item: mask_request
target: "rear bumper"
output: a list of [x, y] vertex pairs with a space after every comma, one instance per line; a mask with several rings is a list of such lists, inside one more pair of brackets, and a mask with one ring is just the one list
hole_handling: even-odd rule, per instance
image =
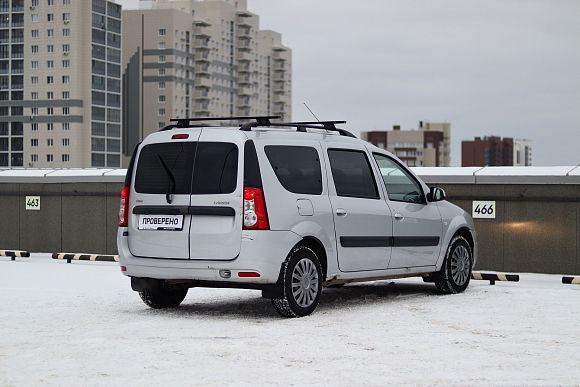
[[[243, 231], [240, 252], [235, 259], [228, 261], [180, 259], [146, 258], [132, 256], [128, 246], [128, 228], [119, 228], [117, 238], [119, 254], [119, 265], [125, 268], [123, 272], [126, 276], [161, 279], [179, 281], [186, 280], [205, 282], [218, 284], [223, 283], [225, 288], [229, 282], [233, 286], [247, 284], [256, 285], [275, 284], [278, 280], [281, 267], [291, 249], [302, 239], [298, 234], [290, 231], [255, 230]], [[239, 273], [249, 273], [247, 272], [257, 273], [260, 277], [241, 277]]]

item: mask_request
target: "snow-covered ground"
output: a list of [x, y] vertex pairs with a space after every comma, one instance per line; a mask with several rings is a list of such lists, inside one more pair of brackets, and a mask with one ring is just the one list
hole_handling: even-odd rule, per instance
[[191, 289], [181, 307], [168, 310], [150, 310], [130, 288], [130, 281], [122, 275], [116, 263], [52, 260], [48, 254], [33, 254], [32, 258], [0, 258], [0, 386], [13, 386], [286, 386], [580, 386], [580, 285], [564, 285], [557, 275], [522, 274], [519, 283], [498, 282], [494, 287], [485, 281], [473, 281], [464, 294], [445, 296], [436, 295], [434, 286], [415, 279], [374, 282], [324, 290], [319, 308], [310, 316], [298, 319], [281, 319], [259, 291], [208, 289]]

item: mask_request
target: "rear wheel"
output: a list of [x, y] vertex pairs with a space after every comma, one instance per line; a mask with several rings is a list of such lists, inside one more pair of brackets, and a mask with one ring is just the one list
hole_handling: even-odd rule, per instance
[[303, 246], [296, 246], [290, 253], [284, 263], [283, 298], [272, 298], [273, 306], [280, 315], [284, 317], [301, 317], [311, 314], [317, 307], [322, 289], [322, 272], [320, 263], [314, 251], [307, 247]]
[[463, 292], [469, 284], [471, 277], [473, 261], [471, 247], [465, 238], [461, 236], [457, 236], [450, 242], [440, 274], [435, 282], [436, 286], [441, 293], [447, 294], [451, 294]]
[[162, 280], [151, 281], [151, 282], [146, 290], [138, 293], [140, 296], [144, 303], [149, 306], [156, 309], [161, 308], [168, 308], [175, 307], [181, 304], [188, 292], [188, 288], [178, 288], [170, 287]]

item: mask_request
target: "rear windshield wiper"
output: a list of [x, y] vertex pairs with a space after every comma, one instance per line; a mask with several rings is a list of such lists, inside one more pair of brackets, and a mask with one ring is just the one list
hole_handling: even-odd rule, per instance
[[169, 205], [171, 202], [171, 193], [172, 195], [175, 191], [176, 187], [176, 182], [174, 177], [172, 173], [162, 158], [160, 154], [157, 154], [158, 157], [164, 170], [169, 178], [168, 180], [168, 184], [166, 192], [166, 200]]

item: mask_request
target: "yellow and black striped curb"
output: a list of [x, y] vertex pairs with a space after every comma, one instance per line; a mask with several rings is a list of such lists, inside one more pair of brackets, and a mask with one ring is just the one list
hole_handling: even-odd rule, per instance
[[0, 256], [8, 256], [14, 261], [16, 257], [30, 257], [30, 252], [26, 251], [16, 251], [4, 250], [0, 250]]
[[506, 274], [492, 273], [488, 273], [472, 272], [472, 279], [479, 280], [490, 280], [490, 285], [494, 285], [496, 281], [502, 281], [519, 282], [519, 275], [515, 274]]
[[562, 283], [565, 284], [580, 284], [580, 277], [569, 277], [565, 276], [563, 277], [562, 278]]
[[111, 261], [118, 262], [118, 255], [108, 255], [86, 254], [79, 254], [57, 253], [53, 253], [52, 256], [53, 259], [66, 259], [68, 264], [73, 260], [78, 260], [99, 261]]

